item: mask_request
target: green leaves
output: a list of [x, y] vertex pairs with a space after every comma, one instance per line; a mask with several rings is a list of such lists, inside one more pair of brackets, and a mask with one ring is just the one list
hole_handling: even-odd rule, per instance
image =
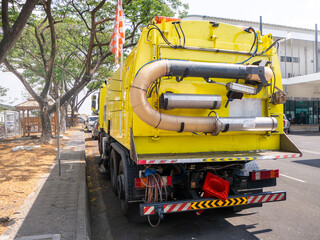
[[2, 97], [6, 96], [6, 92], [8, 91], [8, 88], [7, 88], [0, 86], [0, 97]]
[[[54, 96], [59, 92], [60, 96], [68, 93], [63, 100], [66, 100], [76, 94], [87, 84], [88, 90], [93, 89], [98, 89], [103, 81], [113, 74], [112, 73], [114, 66], [114, 58], [109, 49], [109, 44], [113, 29], [117, 1], [75, 0], [56, 0], [51, 5], [53, 23], [55, 34], [54, 38], [51, 34], [49, 23], [44, 7], [48, 2], [44, 0], [44, 6], [39, 6], [30, 19], [28, 24], [7, 61], [17, 69], [23, 69], [22, 73], [25, 78], [34, 88], [41, 90], [46, 84], [50, 83], [51, 95]], [[139, 36], [139, 27], [148, 24], [156, 15], [171, 16], [177, 17], [186, 13], [188, 6], [179, 0], [123, 0], [123, 6], [125, 15], [126, 27], [126, 38], [125, 47], [129, 48], [133, 46], [137, 43]], [[52, 76], [47, 72], [53, 62], [53, 72]], [[14, 11], [12, 8], [12, 18], [15, 18]]]

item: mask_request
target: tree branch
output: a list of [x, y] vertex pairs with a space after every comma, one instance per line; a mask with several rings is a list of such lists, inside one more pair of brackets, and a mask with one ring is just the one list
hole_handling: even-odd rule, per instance
[[[8, 32], [8, 34], [5, 34], [3, 38], [0, 43], [0, 65], [3, 61], [7, 56], [19, 37], [27, 22], [32, 12], [38, 1], [39, 0], [27, 0], [22, 9], [17, 19], [12, 27]], [[4, 27], [7, 29], [8, 25]]]
[[67, 73], [76, 81], [78, 80], [77, 77], [76, 77], [68, 70], [64, 67], [56, 63], [57, 66], [62, 70]]
[[39, 36], [39, 30], [45, 22], [47, 20], [47, 16], [36, 28], [35, 26], [35, 36], [40, 50], [41, 56], [43, 63], [43, 64], [45, 68], [47, 64], [47, 60], [45, 56], [45, 53], [43, 45]]
[[23, 67], [24, 67], [32, 71], [42, 78], [44, 79], [47, 77], [44, 75], [40, 72], [34, 68], [29, 64], [25, 63], [23, 63]]
[[8, 10], [8, 0], [2, 0], [2, 24], [3, 32], [3, 36], [6, 37], [9, 31], [10, 27], [9, 23]]
[[21, 82], [25, 87], [27, 90], [31, 95], [38, 103], [42, 103], [43, 102], [42, 100], [36, 93], [32, 88], [23, 75], [18, 72], [7, 60], [8, 59], [4, 59], [4, 61], [3, 61], [8, 70], [13, 73], [16, 77], [18, 77]]
[[49, 24], [50, 29], [51, 43], [51, 52], [50, 57], [48, 61], [46, 72], [47, 78], [46, 77], [46, 82], [43, 90], [40, 95], [43, 97], [44, 97], [48, 94], [49, 88], [52, 82], [53, 76], [53, 71], [55, 58], [56, 52], [56, 36], [54, 22], [51, 11], [51, 0], [47, 0], [47, 2], [44, 0], [43, 0], [44, 8], [46, 12]]
[[71, 2], [71, 4], [76, 11], [79, 15], [82, 20], [86, 26], [88, 30], [92, 30], [91, 29], [88, 24], [84, 17], [83, 16], [83, 12], [87, 12], [85, 11], [80, 12], [80, 11], [75, 5], [73, 0]]

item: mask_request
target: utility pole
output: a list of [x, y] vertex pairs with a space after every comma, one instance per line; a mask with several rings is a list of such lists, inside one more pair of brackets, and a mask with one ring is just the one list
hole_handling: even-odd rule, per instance
[[262, 16], [260, 16], [260, 29], [261, 37], [263, 35], [262, 32]]
[[319, 72], [319, 67], [317, 66], [319, 66], [318, 51], [318, 33], [317, 24], [315, 24], [315, 47], [316, 63], [316, 72]]

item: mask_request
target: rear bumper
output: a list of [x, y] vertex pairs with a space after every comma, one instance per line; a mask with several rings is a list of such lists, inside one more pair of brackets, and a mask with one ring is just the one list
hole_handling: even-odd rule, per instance
[[255, 208], [259, 204], [271, 202], [277, 202], [286, 200], [286, 191], [277, 191], [275, 192], [266, 192], [257, 194], [253, 194], [237, 196], [229, 196], [227, 200], [223, 201], [219, 199], [209, 199], [187, 200], [164, 202], [146, 203], [140, 204], [140, 215], [143, 216], [154, 215], [159, 213], [163, 214], [181, 212], [202, 210], [216, 208], [221, 208], [239, 206], [237, 207], [244, 206], [249, 209], [250, 205]]

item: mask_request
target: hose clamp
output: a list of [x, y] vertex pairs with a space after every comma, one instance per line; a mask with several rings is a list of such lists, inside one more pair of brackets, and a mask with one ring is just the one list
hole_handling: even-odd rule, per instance
[[220, 132], [223, 132], [225, 128], [224, 124], [220, 121], [218, 114], [214, 111], [211, 111], [215, 114], [214, 118], [214, 122], [215, 120], [214, 124], [216, 127], [212, 133], [213, 136], [217, 136]]

